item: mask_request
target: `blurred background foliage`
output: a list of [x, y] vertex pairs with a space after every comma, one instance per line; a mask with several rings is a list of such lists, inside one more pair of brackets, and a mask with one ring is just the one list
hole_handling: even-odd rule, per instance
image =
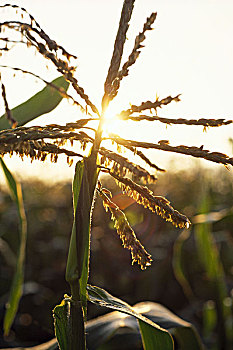
[[[150, 186], [156, 194], [160, 194], [169, 199], [176, 209], [187, 215], [193, 223], [189, 230], [181, 230], [177, 229], [123, 195], [113, 180], [103, 176], [102, 181], [113, 193], [113, 199], [125, 212], [138, 237], [153, 257], [153, 265], [143, 272], [136, 266], [131, 266], [130, 253], [122, 248], [121, 243], [110, 219], [110, 214], [105, 212], [100, 199], [96, 198], [96, 204], [93, 216], [91, 250], [90, 283], [101, 287], [132, 305], [141, 301], [152, 301], [160, 303], [181, 317], [195, 325], [208, 349], [231, 349], [232, 339], [232, 328], [233, 260], [233, 178], [232, 173], [223, 168], [201, 168], [198, 160], [193, 167], [186, 170], [171, 171], [161, 176], [157, 184]], [[0, 334], [0, 347], [29, 346], [44, 342], [54, 337], [52, 312], [52, 308], [62, 300], [64, 294], [70, 291], [64, 277], [69, 238], [72, 225], [72, 205], [71, 184], [65, 182], [51, 185], [40, 181], [28, 181], [22, 182], [26, 214], [28, 222], [28, 235], [24, 291], [16, 318], [9, 336], [5, 338]], [[4, 186], [1, 186], [0, 199], [0, 313], [1, 331], [6, 302], [14, 270], [16, 256], [18, 224], [17, 209]], [[89, 305], [88, 320], [105, 313], [104, 309]]]

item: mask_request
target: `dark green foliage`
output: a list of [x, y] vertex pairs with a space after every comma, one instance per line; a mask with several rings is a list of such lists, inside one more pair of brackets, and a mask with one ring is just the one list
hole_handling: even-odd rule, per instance
[[5, 164], [2, 158], [0, 156], [0, 163], [8, 185], [10, 190], [11, 195], [13, 199], [16, 204], [18, 210], [19, 228], [18, 240], [19, 242], [17, 252], [17, 257], [14, 276], [11, 287], [10, 294], [8, 301], [6, 305], [6, 313], [4, 319], [4, 334], [8, 335], [17, 311], [19, 302], [22, 294], [22, 290], [24, 278], [24, 266], [26, 245], [27, 231], [27, 224], [24, 207], [21, 185], [17, 181], [13, 176]]
[[[212, 297], [196, 248], [193, 233], [184, 242], [181, 255], [182, 264], [186, 278], [191, 286], [194, 295], [193, 299], [188, 300], [174, 276], [172, 269], [172, 255], [173, 245], [179, 233], [178, 229], [173, 229], [159, 218], [136, 204], [130, 205], [125, 211], [133, 227], [140, 235], [149, 247], [155, 261], [150, 268], [142, 273], [137, 266], [130, 267], [130, 253], [121, 249], [121, 244], [107, 218], [102, 205], [98, 199], [93, 215], [92, 242], [90, 278], [91, 283], [100, 285], [132, 305], [142, 300], [148, 300], [161, 303], [183, 318], [195, 324], [201, 335], [206, 335], [201, 331], [207, 329], [206, 318], [202, 311], [206, 304]], [[59, 300], [63, 298], [64, 291], [68, 288], [64, 279], [65, 264], [68, 246], [66, 233], [71, 230], [72, 211], [71, 186], [67, 184], [59, 184], [47, 186], [42, 183], [25, 183], [23, 187], [30, 234], [28, 241], [26, 269], [26, 280], [25, 291], [29, 289], [28, 282], [36, 283], [36, 287], [30, 293], [24, 294], [13, 329], [18, 344], [26, 344], [29, 339], [36, 344], [50, 339], [53, 335], [53, 322], [51, 310]], [[192, 218], [197, 212], [199, 200], [196, 194], [203, 176], [207, 176], [209, 197], [211, 198], [211, 212], [215, 212], [232, 206], [232, 175], [224, 169], [212, 172], [212, 178], [208, 177], [206, 171], [196, 167], [185, 172], [169, 173], [163, 176], [155, 187], [172, 201], [179, 210], [183, 210]], [[233, 262], [232, 257], [233, 217], [231, 212], [220, 221], [214, 222], [212, 228], [213, 235], [217, 242], [220, 256], [226, 276], [228, 294], [233, 285], [231, 270]], [[17, 228], [17, 216], [14, 221], [8, 219], [14, 213], [13, 206], [6, 195], [2, 193], [0, 220], [1, 220], [1, 232], [10, 244], [10, 236], [5, 234], [9, 232], [14, 233]], [[5, 293], [11, 277], [11, 267], [6, 264], [1, 254], [1, 296]], [[212, 350], [217, 341], [217, 333], [214, 325], [210, 330], [205, 339], [208, 349]], [[115, 198], [121, 199], [119, 191], [114, 183], [108, 181], [107, 185], [112, 191]], [[90, 304], [88, 318], [93, 318], [103, 312]], [[27, 325], [23, 324], [24, 313], [32, 316], [32, 322]], [[231, 316], [227, 310], [226, 315], [229, 324]], [[135, 220], [135, 215], [145, 219]]]

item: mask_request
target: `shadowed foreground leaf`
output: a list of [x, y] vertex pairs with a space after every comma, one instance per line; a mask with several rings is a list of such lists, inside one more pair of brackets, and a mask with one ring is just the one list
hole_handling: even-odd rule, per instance
[[[11, 110], [12, 115], [13, 119], [17, 121], [17, 126], [21, 126], [34, 119], [53, 110], [61, 101], [63, 97], [59, 92], [50, 86], [46, 86], [46, 87], [26, 101]], [[61, 76], [52, 81], [52, 84], [67, 91], [69, 84], [64, 78], [65, 77]], [[5, 114], [0, 117], [0, 130], [11, 128], [11, 126]]]
[[0, 157], [0, 162], [8, 185], [11, 192], [11, 196], [17, 205], [20, 224], [20, 228], [18, 254], [17, 260], [16, 269], [11, 287], [10, 296], [8, 302], [6, 306], [6, 311], [4, 319], [4, 333], [7, 335], [13, 322], [15, 316], [17, 311], [20, 298], [21, 298], [23, 281], [24, 277], [24, 266], [25, 254], [27, 231], [27, 225], [23, 201], [21, 185], [16, 181], [2, 159]]
[[[173, 349], [173, 341], [171, 335], [175, 338], [180, 350], [203, 350], [203, 346], [199, 337], [194, 327], [190, 323], [183, 320], [161, 305], [153, 302], [142, 302], [131, 307], [126, 303], [119, 299], [114, 297], [102, 289], [88, 285], [89, 299], [91, 302], [117, 311], [112, 312], [89, 321], [86, 324], [87, 344], [89, 350], [129, 350], [127, 349], [141, 350], [142, 346], [142, 336], [143, 340], [144, 349], [159, 350]], [[66, 294], [64, 301], [54, 309], [56, 335], [61, 341], [60, 345], [61, 349], [68, 349], [69, 344], [65, 341], [69, 338], [70, 307], [69, 303], [73, 301]], [[35, 347], [26, 349], [39, 350], [57, 350], [58, 346], [56, 338], [55, 339]], [[69, 337], [64, 337], [65, 333]]]
[[[112, 312], [88, 322], [86, 330], [87, 330], [87, 338], [89, 349], [114, 350], [120, 349], [125, 350], [130, 349], [141, 350], [141, 346], [140, 331], [142, 334], [145, 349], [167, 349], [159, 341], [159, 336], [151, 337], [152, 330], [145, 326], [145, 322], [139, 320], [140, 332], [135, 316], [130, 314], [126, 315], [119, 312]], [[183, 320], [161, 305], [153, 302], [142, 302], [137, 304], [132, 308], [136, 314], [146, 318], [146, 320], [154, 321], [153, 323], [169, 331], [174, 337], [181, 350], [199, 350], [203, 349], [201, 341], [196, 331], [190, 323]]]
[[[139, 321], [140, 332], [142, 337], [143, 345], [145, 350], [159, 349], [168, 350], [173, 349], [173, 341], [171, 335], [165, 330], [150, 320], [135, 311], [136, 310], [123, 301], [119, 299], [114, 297], [104, 290], [100, 288], [88, 285], [87, 287], [89, 299], [92, 303], [112, 309], [134, 317]], [[103, 343], [103, 339], [98, 337], [95, 341], [95, 348], [98, 348], [96, 342], [97, 340]], [[109, 331], [114, 334], [115, 330], [110, 327]], [[94, 332], [90, 330], [90, 335], [94, 335]], [[106, 322], [106, 327], [110, 326]], [[91, 344], [87, 347], [91, 348]], [[101, 327], [105, 326], [103, 323]], [[122, 318], [121, 314], [119, 317]], [[106, 337], [105, 341], [108, 339]]]

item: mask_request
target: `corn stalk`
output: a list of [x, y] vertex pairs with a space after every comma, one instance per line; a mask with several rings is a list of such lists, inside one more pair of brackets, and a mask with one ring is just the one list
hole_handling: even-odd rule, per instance
[[[2, 5], [0, 8], [7, 8], [21, 12], [22, 21], [7, 21], [0, 23], [0, 27], [14, 33], [20, 34], [20, 40], [10, 40], [5, 36], [0, 39], [6, 44], [5, 51], [9, 51], [16, 43], [26, 44], [34, 49], [47, 60], [54, 64], [56, 69], [73, 88], [77, 98], [70, 95], [58, 86], [56, 90], [63, 97], [70, 99], [81, 111], [86, 113], [85, 118], [80, 118], [74, 123], [68, 123], [64, 126], [53, 124], [42, 127], [23, 127], [18, 124], [17, 113], [12, 113], [6, 99], [5, 85], [1, 88], [6, 112], [2, 122], [18, 127], [0, 131], [0, 155], [17, 153], [22, 159], [24, 156], [43, 161], [50, 156], [52, 162], [56, 162], [59, 154], [66, 154], [69, 166], [76, 157], [82, 158], [76, 165], [73, 186], [73, 196], [74, 218], [69, 248], [66, 272], [66, 279], [70, 286], [71, 296], [66, 295], [60, 305], [54, 308], [55, 330], [59, 345], [62, 350], [86, 350], [86, 345], [84, 321], [87, 313], [87, 285], [89, 273], [90, 245], [90, 228], [95, 197], [98, 193], [103, 201], [104, 208], [111, 213], [116, 229], [124, 247], [131, 251], [132, 263], [137, 262], [143, 270], [151, 265], [152, 258], [137, 238], [125, 215], [112, 200], [110, 191], [103, 188], [98, 179], [100, 171], [110, 174], [115, 180], [124, 193], [131, 197], [139, 204], [155, 213], [178, 228], [188, 228], [190, 223], [188, 218], [172, 207], [171, 203], [166, 198], [154, 194], [148, 187], [141, 184], [141, 182], [153, 183], [157, 181], [157, 176], [140, 166], [133, 163], [121, 155], [119, 149], [123, 147], [136, 155], [150, 167], [158, 172], [165, 170], [150, 161], [141, 149], [155, 149], [168, 152], [174, 152], [204, 159], [226, 165], [233, 165], [233, 158], [219, 152], [211, 152], [202, 147], [178, 146], [171, 146], [168, 140], [162, 140], [157, 143], [149, 143], [123, 139], [117, 135], [103, 136], [103, 128], [105, 120], [105, 114], [109, 104], [117, 95], [122, 81], [128, 74], [130, 69], [135, 63], [141, 52], [146, 33], [151, 30], [158, 14], [153, 12], [146, 20], [140, 33], [136, 36], [133, 48], [126, 62], [122, 64], [122, 58], [126, 36], [135, 0], [124, 0], [118, 31], [116, 37], [113, 53], [104, 87], [104, 93], [100, 112], [80, 85], [76, 76], [76, 67], [69, 62], [77, 57], [69, 53], [46, 34], [32, 15], [24, 9], [16, 5]], [[188, 120], [184, 118], [179, 119], [158, 117], [157, 110], [171, 103], [180, 101], [180, 94], [160, 99], [156, 97], [155, 101], [145, 101], [138, 105], [133, 105], [128, 109], [121, 111], [118, 116], [122, 121], [129, 120], [138, 122], [142, 120], [153, 121], [169, 124], [201, 125], [206, 129], [210, 127], [218, 127], [230, 124], [233, 120], [200, 118]], [[153, 340], [153, 348], [173, 349], [173, 342], [171, 334], [156, 325], [145, 326], [141, 324], [141, 332], [144, 349], [152, 349], [150, 340]], [[88, 157], [66, 147], [67, 141], [72, 145], [78, 142], [84, 152], [88, 143], [91, 147]], [[114, 152], [102, 146], [102, 142], [109, 139], [118, 146], [118, 151]], [[0, 66], [15, 71], [19, 70], [38, 78], [37, 74], [14, 67]], [[95, 120], [99, 120], [96, 130], [88, 125]], [[94, 137], [90, 136], [91, 132], [95, 133]], [[48, 84], [45, 79], [38, 77]], [[156, 336], [152, 328], [156, 329]], [[81, 99], [84, 106], [78, 100]]]

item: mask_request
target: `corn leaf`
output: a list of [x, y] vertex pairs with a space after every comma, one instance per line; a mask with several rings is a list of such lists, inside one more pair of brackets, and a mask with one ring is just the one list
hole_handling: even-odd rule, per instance
[[165, 330], [139, 313], [136, 312], [133, 308], [123, 301], [119, 299], [114, 297], [104, 290], [100, 288], [88, 285], [87, 287], [89, 300], [93, 303], [112, 309], [119, 311], [125, 314], [130, 315], [136, 318], [139, 322], [140, 331], [142, 338], [144, 350], [159, 349], [167, 350], [173, 349], [173, 341], [171, 336], [168, 331]]
[[78, 264], [78, 269], [80, 272], [80, 281], [79, 279], [81, 300], [86, 305], [86, 291], [89, 272], [89, 262], [90, 240], [90, 231], [91, 209], [92, 199], [91, 197], [86, 164], [84, 161], [84, 166], [82, 183], [77, 204], [76, 212], [75, 217], [75, 222], [77, 242], [77, 255], [79, 259]]
[[188, 349], [193, 350], [203, 350], [203, 346], [200, 338], [196, 330], [191, 323], [185, 321], [174, 314], [169, 310], [160, 304], [152, 302], [142, 302], [135, 305], [134, 308], [138, 313], [142, 314], [161, 327], [169, 331], [175, 339], [179, 346], [179, 349], [184, 350]]
[[[86, 349], [84, 326], [84, 313], [86, 316], [86, 294], [87, 294], [86, 290], [89, 271], [89, 258], [90, 236], [90, 223], [91, 213], [92, 195], [90, 190], [87, 166], [87, 161], [79, 161], [76, 166], [73, 184], [73, 195], [74, 219], [70, 242], [66, 272], [66, 281], [70, 284], [72, 297], [72, 301], [70, 305], [70, 317], [69, 330], [72, 344], [78, 349]], [[61, 349], [66, 350], [60, 343], [59, 344]]]
[[66, 280], [70, 283], [76, 283], [77, 279], [79, 279], [81, 299], [86, 304], [86, 288], [88, 276], [88, 262], [90, 238], [90, 222], [91, 202], [87, 172], [86, 165], [84, 161], [77, 162], [73, 184], [73, 195], [74, 217], [74, 221], [72, 230], [66, 273]]
[[13, 322], [15, 316], [17, 311], [20, 298], [21, 298], [23, 281], [24, 277], [24, 265], [26, 244], [27, 230], [27, 223], [24, 208], [21, 186], [15, 179], [5, 164], [2, 158], [0, 158], [0, 162], [8, 185], [13, 199], [16, 203], [18, 210], [19, 219], [20, 223], [20, 243], [19, 243], [17, 260], [16, 269], [11, 287], [9, 300], [6, 306], [6, 311], [4, 319], [4, 333], [7, 335]]
[[70, 324], [71, 320], [70, 309], [70, 298], [66, 296], [65, 297], [60, 304], [55, 307], [53, 311], [54, 323], [55, 333], [60, 349], [65, 350], [69, 350], [70, 348]]
[[[213, 298], [216, 304], [218, 324], [218, 334], [220, 343], [225, 345], [226, 339], [226, 327], [224, 319], [224, 308], [223, 301], [227, 296], [225, 280], [224, 272], [222, 264], [219, 255], [218, 249], [211, 232], [212, 228], [210, 222], [207, 221], [196, 225], [194, 230], [198, 254], [206, 275], [206, 277], [210, 284], [210, 297]], [[204, 214], [209, 213], [210, 203], [208, 196], [206, 191], [203, 191], [202, 199], [199, 210], [200, 214]]]
[[208, 300], [203, 306], [203, 336], [206, 338], [211, 337], [212, 333], [213, 333], [217, 323], [217, 316], [215, 304], [213, 301], [214, 300]]
[[[110, 295], [105, 291], [99, 288], [88, 285], [89, 298], [93, 303], [110, 308], [110, 309], [117, 310], [91, 320], [86, 323], [85, 331], [87, 335], [87, 344], [89, 350], [110, 350], [127, 349], [142, 350], [142, 341], [139, 329], [143, 329], [144, 345], [144, 349], [157, 350], [171, 348], [162, 339], [163, 343], [159, 342], [160, 338], [156, 335], [156, 337], [151, 337], [152, 332], [154, 333], [154, 327], [151, 323], [159, 325], [161, 330], [166, 329], [176, 341], [177, 346], [181, 350], [203, 350], [203, 346], [201, 342], [200, 338], [195, 329], [191, 324], [178, 317], [166, 308], [157, 303], [151, 302], [140, 302], [132, 307], [120, 300]], [[61, 326], [63, 329], [68, 324], [67, 320], [71, 321], [68, 309], [65, 304], [71, 299], [67, 296], [64, 301], [55, 309], [58, 319], [57, 326], [65, 315], [65, 319]], [[41, 345], [41, 350], [48, 350], [56, 346], [55, 340], [45, 343]], [[169, 336], [166, 341], [170, 341]], [[64, 338], [62, 342], [64, 347]], [[57, 329], [56, 334], [58, 338]]]
[[188, 349], [191, 350], [204, 350], [204, 347], [196, 330], [193, 326], [189, 326], [191, 327], [177, 327], [172, 333], [176, 339], [180, 347], [179, 348], [179, 349], [184, 350]]
[[[144, 349], [166, 349], [173, 348], [170, 344], [170, 337], [165, 338], [163, 333], [159, 334], [158, 329], [155, 330], [154, 326], [158, 327], [161, 331], [169, 331], [165, 334], [170, 334], [175, 338], [176, 342], [181, 350], [191, 349], [192, 350], [202, 350], [203, 348], [200, 338], [192, 324], [183, 320], [161, 305], [153, 302], [142, 302], [137, 304], [132, 307], [120, 300], [110, 295], [105, 291], [99, 288], [88, 285], [88, 290], [90, 301], [109, 308], [116, 310], [121, 312], [113, 312], [89, 321], [86, 326], [88, 349], [109, 350], [134, 348], [132, 349], [141, 349], [141, 343], [143, 342]], [[140, 339], [141, 332], [142, 342]]]
[[[21, 126], [34, 119], [53, 110], [61, 101], [63, 97], [57, 90], [50, 86], [46, 86], [46, 87], [26, 101], [11, 110], [12, 115], [13, 119], [17, 121], [17, 125]], [[63, 88], [66, 92], [70, 84], [63, 78], [65, 77], [61, 76], [52, 81], [52, 83], [58, 87]], [[0, 130], [11, 128], [11, 126], [5, 114], [0, 117]]]
[[[75, 221], [74, 219], [72, 230], [70, 242], [66, 271], [66, 279], [69, 283], [73, 283], [75, 280], [80, 278], [80, 274], [78, 271], [78, 267], [77, 246], [76, 229], [75, 225]], [[80, 190], [83, 176], [84, 163], [81, 161], [76, 164], [75, 174], [73, 184], [73, 200], [74, 216], [76, 213], [77, 207]]]
[[[204, 224], [199, 224], [195, 225], [195, 237], [197, 245], [199, 256], [208, 278], [213, 284], [216, 288], [219, 296], [222, 301], [226, 296], [226, 289], [224, 281], [224, 274], [217, 247], [211, 233], [211, 224], [207, 223], [202, 223]], [[204, 199], [201, 207], [201, 211], [208, 211], [207, 203], [207, 199]]]
[[184, 293], [189, 300], [193, 300], [195, 298], [191, 287], [185, 273], [185, 265], [183, 262], [182, 255], [184, 243], [187, 241], [190, 236], [191, 232], [190, 230], [183, 230], [181, 234], [179, 235], [174, 244], [173, 251], [173, 268], [175, 276], [177, 280], [180, 284], [182, 287]]
[[142, 337], [143, 349], [146, 350], [163, 348], [164, 349], [173, 349], [173, 346], [171, 338], [170, 339], [167, 335], [166, 338], [162, 332], [155, 331], [155, 328], [147, 323], [143, 321], [139, 320], [139, 324], [141, 336]]

